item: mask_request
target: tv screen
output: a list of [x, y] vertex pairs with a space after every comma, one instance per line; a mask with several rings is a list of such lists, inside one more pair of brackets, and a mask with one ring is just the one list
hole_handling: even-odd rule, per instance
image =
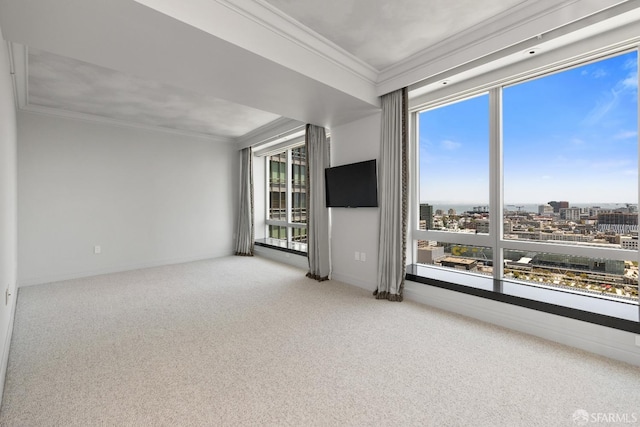
[[325, 170], [326, 207], [378, 207], [377, 188], [377, 176], [376, 159], [372, 160], [327, 168]]

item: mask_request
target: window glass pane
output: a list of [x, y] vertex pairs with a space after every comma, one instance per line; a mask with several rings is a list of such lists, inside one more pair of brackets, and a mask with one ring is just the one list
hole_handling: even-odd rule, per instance
[[287, 236], [286, 231], [286, 227], [280, 226], [269, 225], [268, 228], [268, 237], [272, 239], [285, 240], [286, 242]]
[[291, 150], [291, 185], [292, 183], [291, 221], [295, 223], [307, 223], [306, 212], [306, 148], [303, 146]]
[[508, 87], [503, 89], [503, 146], [505, 219], [504, 228], [504, 239], [533, 240], [554, 243], [587, 244], [596, 246], [637, 249], [638, 217], [637, 206], [638, 198], [638, 64], [636, 52], [631, 52]]
[[292, 227], [292, 241], [302, 243], [307, 243], [307, 229], [305, 228], [300, 228]]
[[287, 199], [286, 186], [286, 161], [287, 157], [285, 152], [270, 156], [269, 161], [269, 199], [268, 219], [277, 220], [286, 220]]
[[488, 93], [483, 95], [419, 113], [419, 170], [420, 206], [419, 229], [429, 229], [471, 233], [488, 232], [489, 178], [489, 104]]

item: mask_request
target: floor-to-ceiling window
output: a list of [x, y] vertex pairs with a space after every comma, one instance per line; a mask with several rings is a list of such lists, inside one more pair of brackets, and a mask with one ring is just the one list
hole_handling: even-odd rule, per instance
[[268, 201], [266, 222], [267, 226], [267, 238], [272, 245], [284, 247], [298, 251], [306, 252], [307, 234], [306, 225], [307, 221], [306, 208], [306, 150], [304, 146], [298, 145], [266, 157], [267, 166], [268, 186]]
[[439, 100], [415, 111], [417, 167], [415, 221], [412, 228], [414, 264], [433, 277], [464, 273], [459, 283], [495, 292], [534, 299], [629, 320], [638, 320], [638, 56], [636, 48], [545, 72], [498, 84], [461, 98]]

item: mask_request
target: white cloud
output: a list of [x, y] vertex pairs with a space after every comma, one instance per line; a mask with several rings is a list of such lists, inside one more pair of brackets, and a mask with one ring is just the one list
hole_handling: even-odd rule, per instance
[[638, 73], [637, 71], [635, 72], [630, 74], [621, 82], [621, 86], [626, 89], [635, 90], [633, 89], [637, 90], [638, 86]]
[[618, 160], [612, 159], [610, 160], [604, 160], [597, 162], [592, 162], [590, 167], [593, 169], [620, 170], [628, 166], [631, 162], [628, 160]]
[[444, 140], [440, 143], [442, 147], [442, 148], [448, 150], [455, 150], [459, 149], [462, 145], [461, 143], [455, 141], [449, 140]]
[[624, 69], [636, 69], [637, 67], [637, 61], [635, 57], [631, 58], [628, 58], [625, 62], [623, 66]]
[[613, 109], [618, 105], [621, 96], [628, 93], [637, 91], [638, 87], [638, 74], [636, 69], [623, 79], [617, 82], [609, 92], [607, 97], [596, 105], [587, 115], [583, 121], [584, 124], [588, 125], [592, 125], [598, 122], [602, 119]]
[[594, 78], [601, 78], [607, 76], [608, 74], [604, 69], [600, 68], [597, 69], [590, 75]]
[[621, 131], [613, 137], [615, 140], [619, 140], [635, 138], [639, 135], [637, 131]]

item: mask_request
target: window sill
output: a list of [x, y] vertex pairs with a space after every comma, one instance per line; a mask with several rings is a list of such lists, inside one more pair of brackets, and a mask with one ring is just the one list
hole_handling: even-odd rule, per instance
[[269, 248], [288, 253], [302, 256], [306, 258], [307, 256], [307, 245], [302, 243], [290, 242], [284, 241], [279, 239], [266, 238], [262, 239], [257, 239], [254, 243], [255, 245]]
[[490, 277], [481, 275], [437, 268], [417, 264], [413, 264], [407, 267], [406, 279], [412, 281], [488, 299], [600, 325], [634, 333], [640, 333], [640, 307], [638, 303], [622, 300], [605, 299], [595, 296], [530, 284], [496, 280]]

